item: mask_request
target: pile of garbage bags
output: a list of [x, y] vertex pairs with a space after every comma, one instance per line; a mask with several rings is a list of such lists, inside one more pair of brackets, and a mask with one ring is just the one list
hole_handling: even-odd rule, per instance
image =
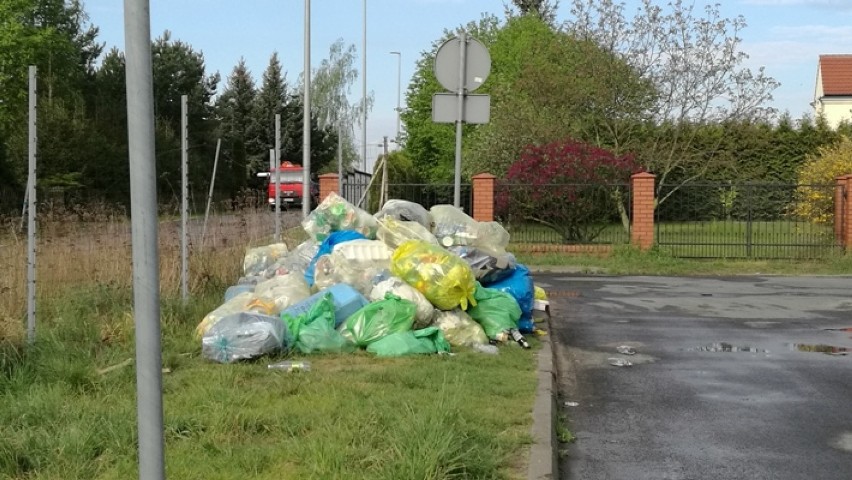
[[225, 292], [224, 302], [201, 320], [196, 330], [205, 358], [225, 364], [287, 350], [302, 353], [344, 353], [362, 349], [380, 356], [445, 353], [453, 347], [472, 347], [488, 352], [484, 346], [516, 341], [528, 347], [521, 334], [533, 332], [533, 305], [542, 299], [543, 291], [534, 286], [529, 270], [506, 251], [510, 234], [497, 222], [478, 222], [451, 205], [437, 205], [428, 210], [418, 204], [402, 200], [388, 200], [375, 216], [363, 211], [333, 192], [301, 223], [310, 238], [290, 251], [283, 242], [247, 250], [240, 279]]

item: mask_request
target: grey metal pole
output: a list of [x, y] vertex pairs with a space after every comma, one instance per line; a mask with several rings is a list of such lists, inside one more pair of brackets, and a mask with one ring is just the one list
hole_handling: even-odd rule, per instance
[[387, 170], [388, 162], [388, 137], [384, 135], [383, 140], [383, 151], [382, 174], [382, 191], [380, 197], [380, 202], [379, 209], [387, 202], [388, 198]]
[[207, 201], [203, 226], [200, 244], [200, 249], [203, 249], [211, 204], [213, 195], [218, 162], [221, 145], [221, 137], [217, 141], [213, 168]]
[[188, 217], [188, 95], [182, 95], [181, 98], [181, 200], [181, 297], [184, 302], [188, 297], [188, 231], [187, 227]]
[[390, 54], [397, 55], [398, 59], [397, 92], [396, 120], [396, 133], [395, 140], [398, 146], [399, 145], [400, 139], [400, 126], [401, 104], [401, 52], [396, 51], [392, 51]]
[[363, 0], [363, 26], [362, 49], [362, 122], [362, 159], [364, 163], [364, 170], [367, 171], [367, 83], [367, 0]]
[[280, 157], [281, 147], [281, 115], [276, 113], [274, 118], [275, 122], [274, 128], [275, 132], [274, 166], [275, 184], [275, 210], [274, 214], [275, 218], [275, 242], [277, 243], [281, 241], [280, 205], [280, 173], [281, 161]]
[[342, 146], [342, 121], [338, 118], [338, 143], [337, 147], [338, 167], [338, 194], [342, 197], [344, 197], [343, 186], [343, 169]]
[[466, 74], [465, 69], [466, 61], [467, 39], [465, 31], [460, 32], [459, 78], [457, 94], [458, 101], [456, 127], [455, 164], [454, 187], [454, 206], [460, 209], [461, 189], [461, 171], [462, 151], [463, 119], [465, 91], [465, 82]]
[[311, 169], [311, 96], [310, 92], [311, 88], [311, 48], [310, 43], [311, 39], [310, 0], [305, 0], [304, 35], [304, 76], [303, 135], [303, 184], [302, 191], [303, 195], [302, 204], [303, 217], [307, 217], [311, 210], [311, 183], [310, 179]]
[[35, 341], [36, 277], [36, 186], [37, 126], [37, 66], [29, 65], [29, 89], [28, 150], [27, 216], [28, 220], [27, 226], [28, 240], [27, 281], [27, 340], [30, 345]]
[[164, 457], [161, 348], [160, 333], [158, 231], [152, 69], [149, 0], [125, 0], [126, 79], [131, 198], [134, 313], [136, 337], [137, 412], [139, 480], [161, 480], [165, 478]]

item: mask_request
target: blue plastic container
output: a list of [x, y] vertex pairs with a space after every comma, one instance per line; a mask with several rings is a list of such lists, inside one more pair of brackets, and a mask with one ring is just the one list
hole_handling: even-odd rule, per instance
[[302, 301], [287, 308], [281, 312], [282, 319], [285, 314], [294, 316], [298, 316], [306, 312], [327, 293], [331, 293], [332, 295], [335, 307], [335, 328], [342, 323], [350, 316], [370, 302], [367, 299], [350, 285], [341, 283], [332, 286], [313, 295]]

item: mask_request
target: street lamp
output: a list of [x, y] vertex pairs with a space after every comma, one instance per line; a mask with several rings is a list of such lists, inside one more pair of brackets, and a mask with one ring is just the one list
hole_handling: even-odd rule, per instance
[[398, 56], [398, 64], [397, 87], [397, 95], [396, 118], [396, 134], [395, 138], [397, 145], [400, 139], [400, 117], [401, 107], [400, 103], [401, 87], [401, 52], [396, 51], [392, 51], [388, 53]]

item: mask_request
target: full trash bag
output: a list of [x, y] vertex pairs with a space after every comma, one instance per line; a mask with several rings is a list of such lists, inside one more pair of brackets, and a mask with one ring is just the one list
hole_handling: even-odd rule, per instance
[[380, 241], [368, 240], [354, 240], [335, 246], [332, 254], [322, 256], [318, 259], [315, 275], [315, 286], [321, 289], [337, 283], [347, 283], [366, 296], [369, 294], [376, 279], [381, 277], [390, 269], [390, 261], [393, 251]]
[[393, 357], [416, 354], [423, 354], [444, 353], [450, 351], [450, 345], [446, 340], [441, 330], [437, 327], [429, 327], [419, 330], [393, 333], [372, 343], [367, 347], [367, 351], [381, 357]]
[[406, 300], [410, 301], [416, 305], [415, 321], [413, 328], [420, 329], [427, 327], [433, 322], [435, 309], [422, 293], [398, 277], [390, 277], [375, 284], [372, 289], [368, 297], [372, 301], [378, 301], [384, 299], [387, 293], [390, 293]]
[[522, 313], [521, 318], [518, 322], [518, 329], [524, 333], [531, 333], [534, 327], [532, 316], [534, 301], [534, 287], [533, 280], [527, 267], [522, 264], [517, 264], [515, 269], [510, 276], [497, 282], [488, 284], [487, 287], [508, 293], [517, 301]]
[[285, 255], [277, 260], [262, 273], [267, 279], [277, 275], [284, 275], [290, 273], [295, 273], [304, 274], [319, 248], [319, 245], [313, 240], [307, 240]]
[[200, 339], [210, 328], [224, 317], [235, 313], [246, 312], [250, 310], [249, 304], [256, 298], [253, 292], [243, 292], [228, 300], [206, 315], [198, 325], [195, 331], [196, 338]]
[[475, 305], [474, 293], [475, 289], [475, 281], [470, 267], [462, 259], [439, 246], [419, 241], [413, 240], [404, 243], [394, 251], [391, 261], [391, 273], [418, 290], [436, 307], [442, 310], [450, 310], [457, 307], [467, 309], [469, 304]]
[[335, 246], [348, 241], [360, 239], [367, 239], [364, 235], [358, 232], [350, 230], [339, 230], [341, 231], [332, 232], [322, 243], [305, 271], [304, 277], [310, 287], [314, 285], [314, 274], [316, 262], [320, 256], [331, 254]]
[[312, 294], [303, 276], [296, 272], [289, 274], [276, 276], [262, 282], [257, 285], [254, 290], [254, 294], [259, 299], [266, 302], [271, 302], [272, 306], [269, 312], [270, 315], [278, 315], [282, 310], [307, 298]]
[[416, 307], [413, 303], [388, 293], [385, 299], [367, 305], [348, 318], [341, 328], [341, 334], [360, 347], [365, 347], [373, 342], [393, 333], [411, 330], [413, 324]]
[[325, 293], [308, 311], [298, 316], [294, 316], [287, 313], [282, 314], [282, 320], [286, 323], [290, 344], [301, 352], [306, 354], [315, 352], [332, 353], [350, 352], [354, 350], [354, 345], [341, 335], [341, 333], [334, 329], [336, 318], [334, 298], [331, 293]]
[[230, 363], [240, 360], [256, 358], [262, 355], [279, 351], [282, 347], [286, 338], [286, 326], [281, 320], [275, 317], [251, 312], [238, 312], [224, 317], [209, 328], [202, 337], [202, 355], [206, 358], [221, 363]]
[[453, 205], [435, 205], [430, 210], [434, 224], [433, 233], [441, 245], [448, 247], [455, 245], [474, 245], [477, 241], [479, 232], [478, 227], [478, 222]]
[[488, 343], [488, 339], [482, 327], [477, 323], [465, 312], [458, 309], [450, 311], [441, 311], [437, 312], [434, 325], [441, 329], [447, 341], [453, 346], [474, 346]]
[[421, 205], [410, 201], [395, 199], [389, 199], [374, 216], [378, 220], [389, 218], [405, 222], [415, 222], [427, 229], [431, 229], [432, 218], [430, 212]]
[[498, 334], [507, 330], [518, 328], [518, 321], [521, 317], [522, 313], [517, 301], [508, 293], [498, 290], [482, 287], [478, 282], [475, 294], [477, 305], [466, 310], [470, 317], [482, 326], [487, 336], [492, 339], [496, 338]]
[[365, 211], [353, 205], [332, 191], [303, 221], [302, 225], [306, 232], [318, 242], [324, 241], [332, 232], [342, 230], [352, 230], [357, 231], [370, 239], [375, 239], [377, 226], [376, 219]]
[[392, 217], [385, 217], [378, 220], [378, 225], [377, 238], [382, 241], [391, 248], [394, 249], [406, 241], [411, 240], [419, 240], [437, 245], [438, 241], [429, 229], [416, 222], [410, 221], [399, 221]]
[[505, 251], [491, 250], [485, 247], [465, 246], [452, 246], [447, 249], [454, 253], [467, 262], [471, 269], [476, 279], [483, 283], [491, 283], [505, 278], [510, 275], [515, 268], [516, 261], [514, 255]]
[[270, 266], [276, 261], [284, 256], [288, 251], [286, 244], [282, 243], [278, 243], [249, 249], [245, 255], [243, 263], [243, 272], [244, 276], [253, 276], [260, 275]]

